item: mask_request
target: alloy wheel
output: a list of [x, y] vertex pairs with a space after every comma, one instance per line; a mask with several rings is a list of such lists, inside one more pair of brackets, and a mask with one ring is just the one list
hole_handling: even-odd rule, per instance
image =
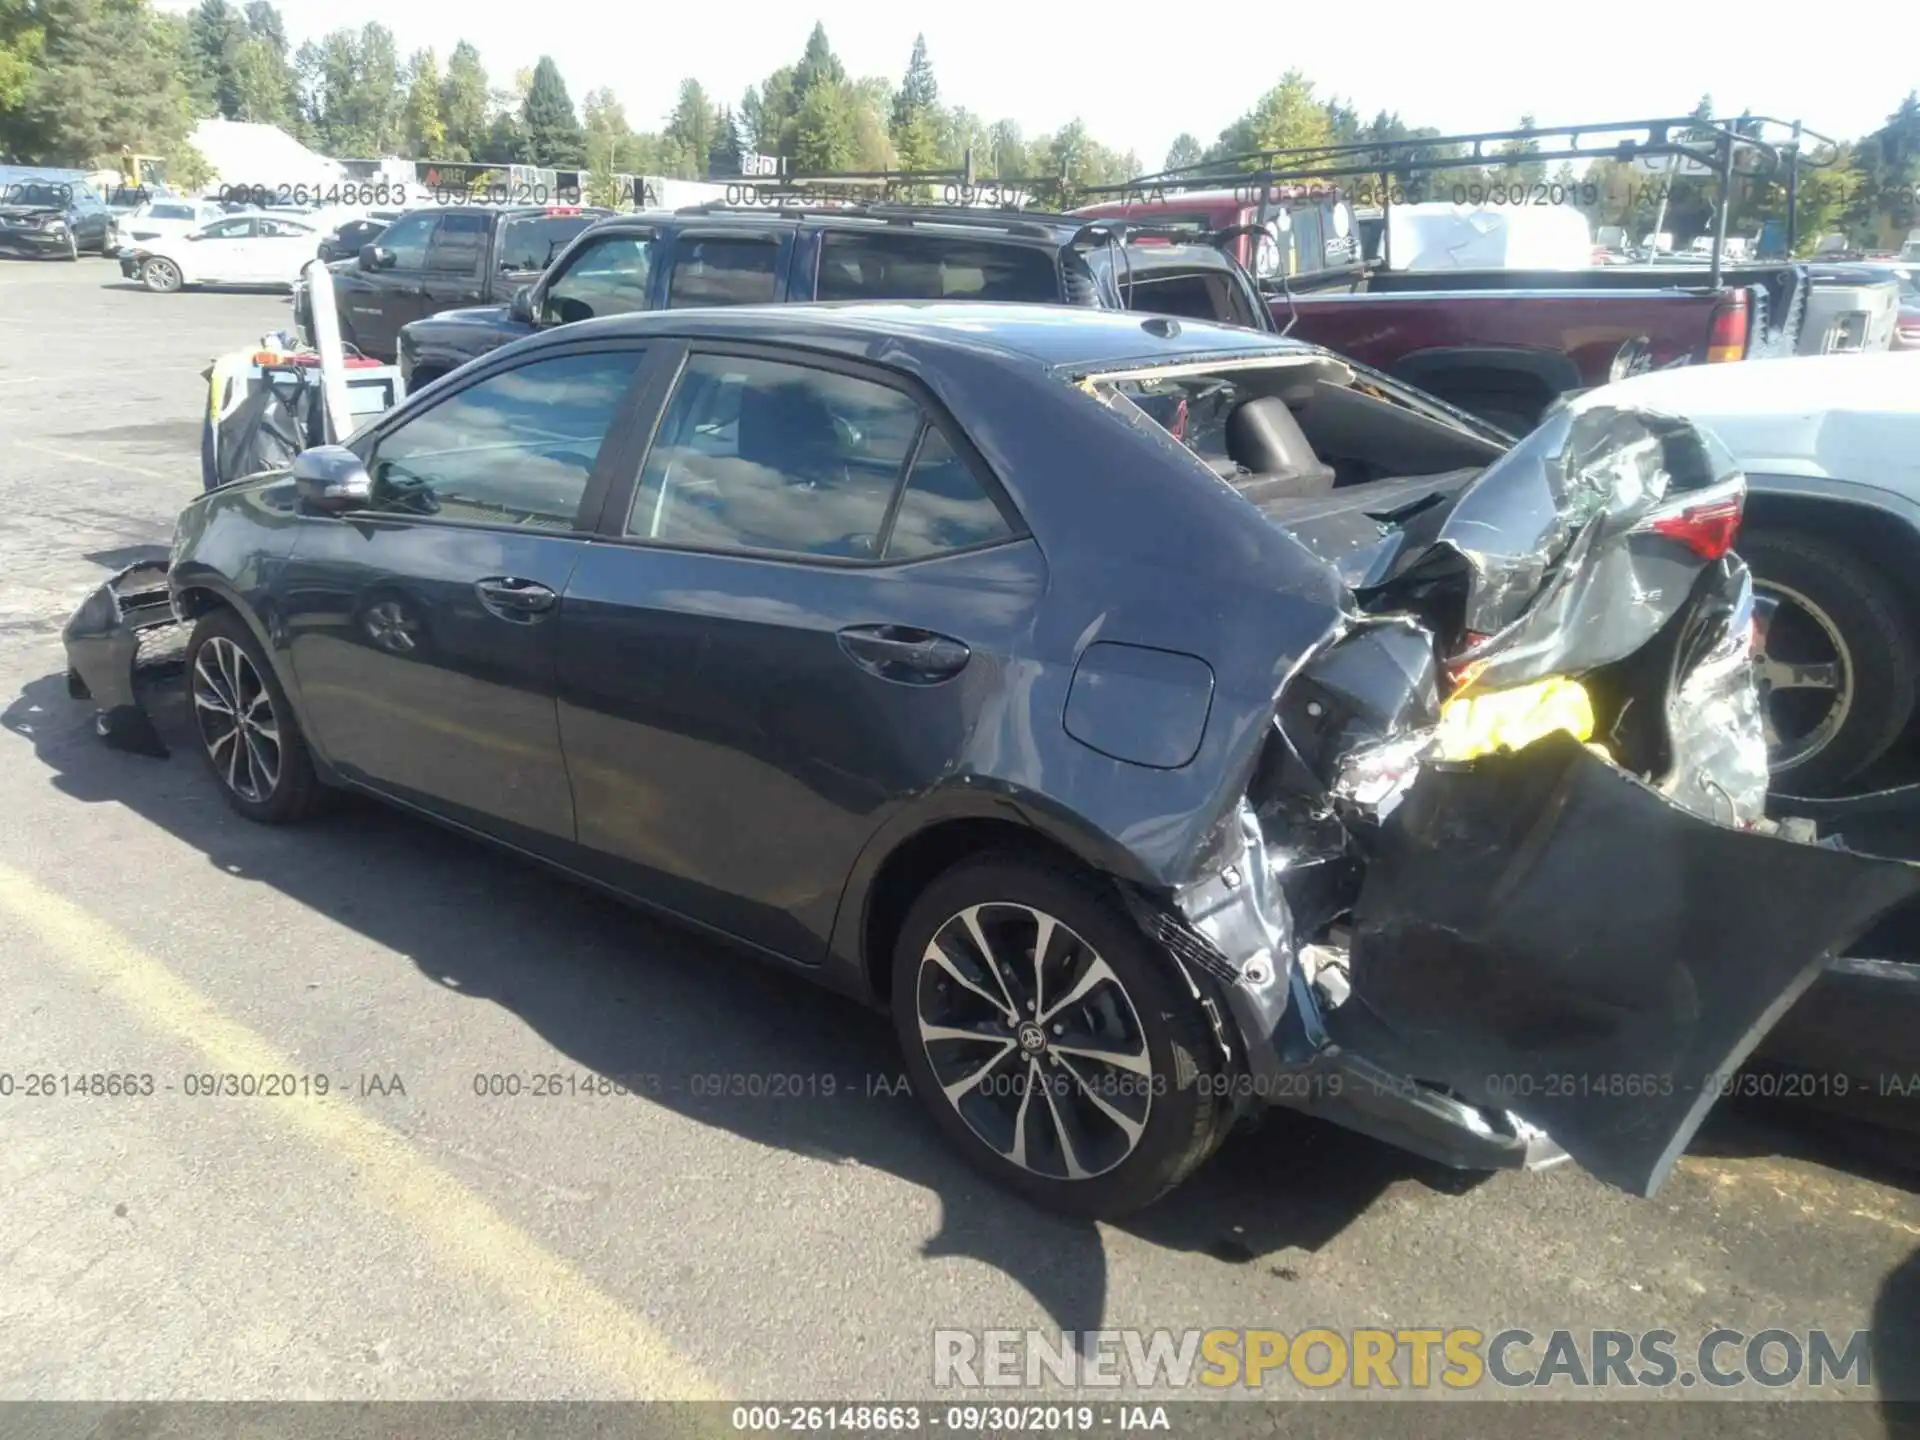
[[150, 289], [164, 293], [171, 292], [180, 288], [182, 278], [178, 267], [168, 260], [156, 258], [148, 261], [145, 266], [144, 279]]
[[1775, 581], [1755, 582], [1754, 633], [1755, 674], [1772, 771], [1777, 774], [1790, 771], [1824, 750], [1844, 726], [1852, 708], [1855, 684], [1850, 650], [1839, 628], [1827, 613], [1802, 593]]
[[1042, 1177], [1079, 1181], [1109, 1172], [1133, 1154], [1145, 1132], [1154, 1095], [1155, 1070], [1139, 1012], [1118, 976], [1096, 950], [1057, 918], [1024, 904], [988, 903], [962, 909], [936, 929], [919, 963], [915, 1003], [919, 1034], [928, 1064], [948, 1102], [977, 1138], [1007, 1161]]
[[236, 797], [251, 804], [263, 804], [272, 798], [279, 783], [283, 754], [279, 724], [270, 692], [249, 656], [232, 640], [216, 635], [206, 640], [195, 659], [191, 689], [196, 721], [213, 767]]

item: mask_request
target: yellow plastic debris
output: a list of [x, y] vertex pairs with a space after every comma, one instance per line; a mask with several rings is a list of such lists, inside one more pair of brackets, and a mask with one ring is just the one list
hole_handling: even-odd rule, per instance
[[1583, 743], [1591, 740], [1595, 722], [1589, 696], [1580, 682], [1560, 676], [1498, 692], [1458, 693], [1442, 706], [1436, 758], [1445, 761], [1466, 761], [1507, 750], [1519, 750], [1549, 734], [1564, 730]]

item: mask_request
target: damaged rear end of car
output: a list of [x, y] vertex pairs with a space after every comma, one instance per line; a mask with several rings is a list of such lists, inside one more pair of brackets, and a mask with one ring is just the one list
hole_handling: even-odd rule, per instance
[[[1539, 1166], [1570, 1155], [1602, 1180], [1652, 1195], [1751, 1050], [1837, 953], [1920, 885], [1917, 867], [1815, 842], [1812, 827], [1766, 820], [1767, 755], [1751, 662], [1752, 580], [1734, 552], [1745, 478], [1713, 436], [1680, 419], [1593, 398], [1569, 406], [1486, 468], [1307, 494], [1243, 470], [1224, 479], [1341, 573], [1350, 600], [1321, 640], [1288, 664], [1243, 794], [1212, 826], [1196, 876], [1165, 894], [1132, 893], [1137, 918], [1212, 1002], [1223, 1056], [1245, 1098], [1311, 1112], [1446, 1164], [1469, 1168]], [[1201, 386], [1136, 375], [1086, 386], [1134, 425], [1147, 418], [1190, 444]]]

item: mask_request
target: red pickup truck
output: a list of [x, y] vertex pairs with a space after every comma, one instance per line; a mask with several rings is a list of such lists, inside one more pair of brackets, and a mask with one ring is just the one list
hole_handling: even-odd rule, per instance
[[1679, 361], [1711, 363], [1794, 354], [1809, 281], [1804, 266], [1782, 264], [1724, 268], [1719, 285], [1707, 285], [1704, 268], [1661, 266], [1612, 266], [1575, 270], [1398, 271], [1355, 266], [1347, 232], [1359, 230], [1341, 202], [1309, 201], [1276, 187], [1265, 219], [1260, 219], [1256, 187], [1161, 192], [1145, 187], [1132, 195], [1080, 208], [1075, 215], [1185, 226], [1229, 238], [1243, 264], [1261, 258], [1259, 279], [1281, 328], [1407, 381], [1518, 435], [1532, 428], [1548, 404], [1564, 393], [1596, 386], [1636, 368], [1656, 368]]
[[[1794, 354], [1811, 282], [1807, 268], [1793, 264], [1684, 266], [1584, 266], [1591, 249], [1562, 269], [1396, 269], [1380, 238], [1386, 222], [1354, 214], [1342, 185], [1364, 200], [1381, 169], [1413, 171], [1500, 161], [1502, 148], [1524, 140], [1543, 161], [1671, 156], [1719, 176], [1723, 208], [1732, 177], [1749, 173], [1758, 156], [1777, 165], [1782, 151], [1750, 134], [1688, 120], [1657, 120], [1266, 152], [1100, 188], [1098, 201], [1073, 213], [1209, 232], [1256, 273], [1279, 327], [1400, 378], [1518, 435], [1532, 428], [1553, 399], [1639, 370], [1686, 362], [1714, 363]], [[1793, 151], [1790, 163], [1811, 169], [1833, 163], [1833, 154]], [[1382, 177], [1377, 189], [1420, 193], [1420, 184], [1388, 185]], [[1469, 187], [1431, 186], [1442, 199]], [[1796, 127], [1795, 142], [1825, 139]], [[1539, 186], [1542, 205], [1561, 186]]]
[[1657, 368], [1677, 362], [1714, 363], [1794, 354], [1809, 281], [1803, 266], [1784, 264], [1727, 269], [1719, 286], [1702, 285], [1703, 274], [1664, 267], [1610, 267], [1585, 271], [1374, 272], [1352, 290], [1269, 298], [1276, 321], [1297, 335], [1386, 371], [1517, 434], [1531, 429], [1549, 403], [1561, 394], [1606, 383], [1638, 368]]

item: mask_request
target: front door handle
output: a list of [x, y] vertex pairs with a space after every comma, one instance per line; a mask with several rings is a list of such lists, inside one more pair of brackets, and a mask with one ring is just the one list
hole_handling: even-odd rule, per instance
[[857, 665], [880, 678], [907, 684], [935, 684], [957, 675], [970, 661], [970, 647], [957, 639], [914, 627], [880, 624], [849, 627], [837, 633], [841, 648]]
[[516, 622], [532, 621], [552, 610], [558, 596], [548, 586], [514, 577], [504, 576], [486, 578], [476, 582], [474, 588], [482, 606], [497, 617]]

